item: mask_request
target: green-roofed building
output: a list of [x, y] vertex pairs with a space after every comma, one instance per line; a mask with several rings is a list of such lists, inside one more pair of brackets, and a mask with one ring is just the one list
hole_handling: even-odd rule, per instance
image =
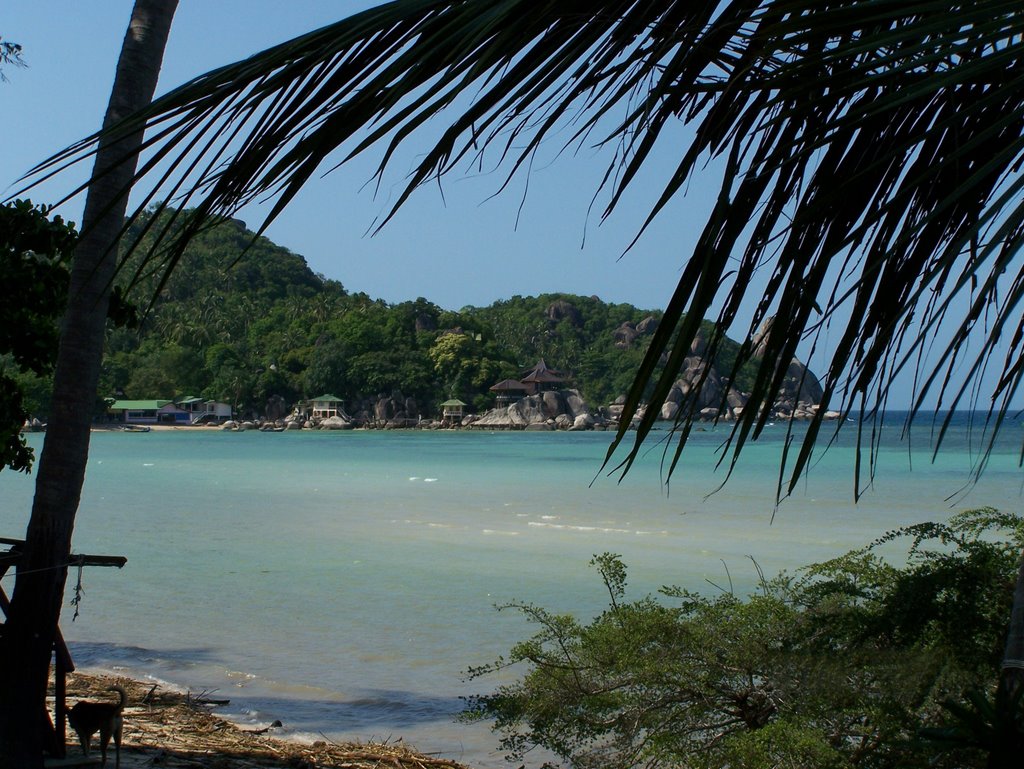
[[467, 404], [458, 399], [454, 398], [446, 401], [440, 404], [442, 411], [442, 422], [460, 423], [464, 415], [464, 410]]
[[152, 400], [116, 400], [108, 406], [108, 411], [116, 421], [135, 424], [189, 424], [191, 420], [190, 412], [180, 408], [172, 400], [158, 399]]

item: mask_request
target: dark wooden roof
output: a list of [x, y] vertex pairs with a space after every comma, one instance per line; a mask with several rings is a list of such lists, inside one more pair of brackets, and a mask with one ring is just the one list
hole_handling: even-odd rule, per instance
[[548, 367], [543, 359], [540, 359], [537, 364], [522, 377], [521, 382], [542, 383], [551, 383], [564, 382], [565, 379], [561, 372]]
[[505, 379], [490, 387], [489, 390], [494, 392], [527, 391], [529, 388], [521, 382], [513, 379]]

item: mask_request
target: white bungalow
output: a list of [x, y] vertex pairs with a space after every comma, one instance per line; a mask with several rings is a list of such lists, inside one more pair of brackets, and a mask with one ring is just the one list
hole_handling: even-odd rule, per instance
[[324, 419], [337, 416], [344, 416], [343, 405], [343, 400], [334, 396], [329, 394], [325, 394], [312, 399], [312, 410], [311, 415], [313, 419], [320, 418]]
[[442, 420], [452, 423], [460, 423], [464, 415], [464, 410], [467, 404], [458, 399], [453, 398], [440, 404], [442, 411]]
[[206, 400], [193, 396], [188, 396], [174, 401], [178, 407], [190, 413], [190, 422], [194, 424], [209, 423], [220, 423], [231, 419], [233, 414], [232, 407], [228, 404], [211, 400]]

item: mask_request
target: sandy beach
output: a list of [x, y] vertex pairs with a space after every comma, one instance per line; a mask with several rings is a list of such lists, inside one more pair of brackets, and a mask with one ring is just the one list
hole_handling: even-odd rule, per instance
[[[123, 687], [129, 696], [125, 710], [121, 763], [122, 769], [150, 769], [155, 766], [179, 769], [206, 767], [213, 769], [239, 769], [255, 767], [259, 769], [310, 769], [331, 768], [370, 769], [387, 766], [393, 769], [465, 769], [462, 765], [446, 760], [420, 755], [400, 743], [382, 744], [340, 744], [326, 740], [303, 744], [275, 738], [272, 730], [245, 730], [215, 715], [215, 709], [194, 693], [180, 693], [135, 680], [97, 675], [74, 673], [67, 678], [69, 707], [80, 700], [109, 701], [117, 698], [108, 688], [115, 683]], [[92, 742], [92, 757], [96, 763], [75, 763], [83, 757], [75, 734], [69, 728], [67, 757], [59, 766], [98, 765], [98, 736]], [[107, 767], [114, 767], [114, 748], [111, 744]]]

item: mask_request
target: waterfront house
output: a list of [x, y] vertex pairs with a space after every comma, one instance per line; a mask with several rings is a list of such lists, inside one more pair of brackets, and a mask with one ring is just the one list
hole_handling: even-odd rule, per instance
[[116, 421], [135, 424], [191, 424], [191, 417], [190, 412], [179, 407], [171, 400], [154, 399], [152, 400], [116, 400], [108, 406], [108, 411]]
[[233, 414], [232, 407], [228, 404], [211, 400], [206, 400], [193, 396], [187, 396], [174, 402], [181, 409], [189, 412], [190, 416], [189, 422], [193, 424], [214, 423], [220, 423], [230, 420]]
[[454, 424], [460, 423], [464, 415], [464, 410], [467, 404], [458, 399], [452, 398], [440, 404], [442, 411], [442, 421]]
[[337, 416], [345, 416], [343, 409], [343, 400], [334, 396], [329, 394], [325, 394], [312, 399], [312, 411], [311, 415], [314, 419], [319, 418], [324, 419]]

